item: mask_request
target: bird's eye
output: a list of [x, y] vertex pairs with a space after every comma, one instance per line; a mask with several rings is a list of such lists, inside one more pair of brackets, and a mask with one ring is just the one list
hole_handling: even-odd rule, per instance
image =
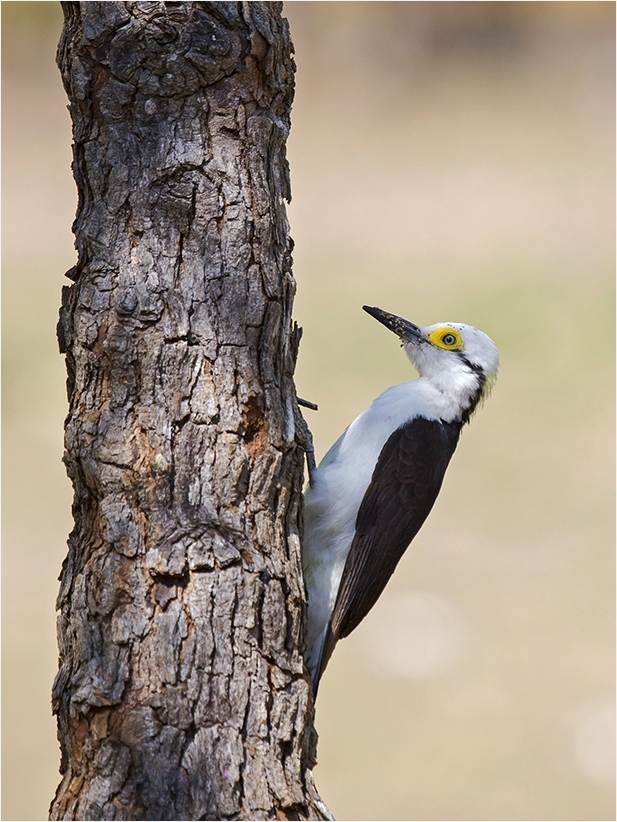
[[431, 332], [428, 336], [428, 340], [434, 345], [439, 348], [452, 351], [455, 350], [462, 350], [464, 346], [461, 336], [457, 330], [448, 327], [444, 328], [443, 327]]

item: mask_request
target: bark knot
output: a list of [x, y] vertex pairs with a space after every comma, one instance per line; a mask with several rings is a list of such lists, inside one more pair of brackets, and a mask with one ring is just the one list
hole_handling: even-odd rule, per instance
[[251, 396], [246, 403], [242, 414], [244, 433], [244, 439], [249, 455], [253, 461], [263, 453], [267, 447], [269, 439], [263, 412], [259, 398], [255, 396]]

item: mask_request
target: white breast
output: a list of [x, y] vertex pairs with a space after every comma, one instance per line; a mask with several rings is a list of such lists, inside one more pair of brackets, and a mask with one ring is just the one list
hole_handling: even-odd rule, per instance
[[360, 414], [328, 452], [316, 470], [313, 487], [309, 488], [305, 497], [305, 531], [303, 547], [303, 564], [308, 596], [308, 610], [307, 661], [310, 667], [310, 650], [322, 633], [328, 622], [334, 604], [346, 558], [353, 539], [357, 514], [381, 450], [392, 433], [416, 416], [437, 419], [442, 417], [444, 398], [430, 383], [420, 378], [413, 381], [392, 387], [379, 396], [372, 405]]

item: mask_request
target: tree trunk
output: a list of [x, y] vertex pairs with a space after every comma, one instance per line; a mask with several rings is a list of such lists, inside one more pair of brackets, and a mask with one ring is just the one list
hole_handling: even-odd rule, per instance
[[65, 460], [74, 488], [74, 527], [61, 577], [58, 626], [60, 666], [53, 693], [62, 753], [62, 780], [50, 810], [52, 819], [328, 819], [311, 780], [315, 741], [312, 700], [302, 658], [305, 600], [300, 561], [301, 486], [303, 477], [302, 428], [292, 377], [300, 334], [291, 319], [294, 284], [284, 200], [290, 197], [285, 147], [293, 92], [292, 46], [280, 3], [65, 2], [65, 25], [57, 54], [73, 120], [74, 173], [80, 197], [74, 228], [79, 259], [64, 290], [58, 336], [67, 360], [69, 405]]

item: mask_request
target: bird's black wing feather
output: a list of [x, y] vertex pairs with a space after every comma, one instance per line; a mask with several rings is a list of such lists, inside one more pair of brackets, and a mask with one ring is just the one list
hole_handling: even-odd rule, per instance
[[325, 639], [317, 680], [323, 671], [338, 639], [346, 636], [359, 624], [376, 602], [406, 549], [426, 519], [438, 495], [446, 469], [457, 444], [461, 428], [460, 422], [444, 423], [439, 421], [416, 418], [394, 432], [383, 447], [357, 515], [355, 535], [348, 555]]

